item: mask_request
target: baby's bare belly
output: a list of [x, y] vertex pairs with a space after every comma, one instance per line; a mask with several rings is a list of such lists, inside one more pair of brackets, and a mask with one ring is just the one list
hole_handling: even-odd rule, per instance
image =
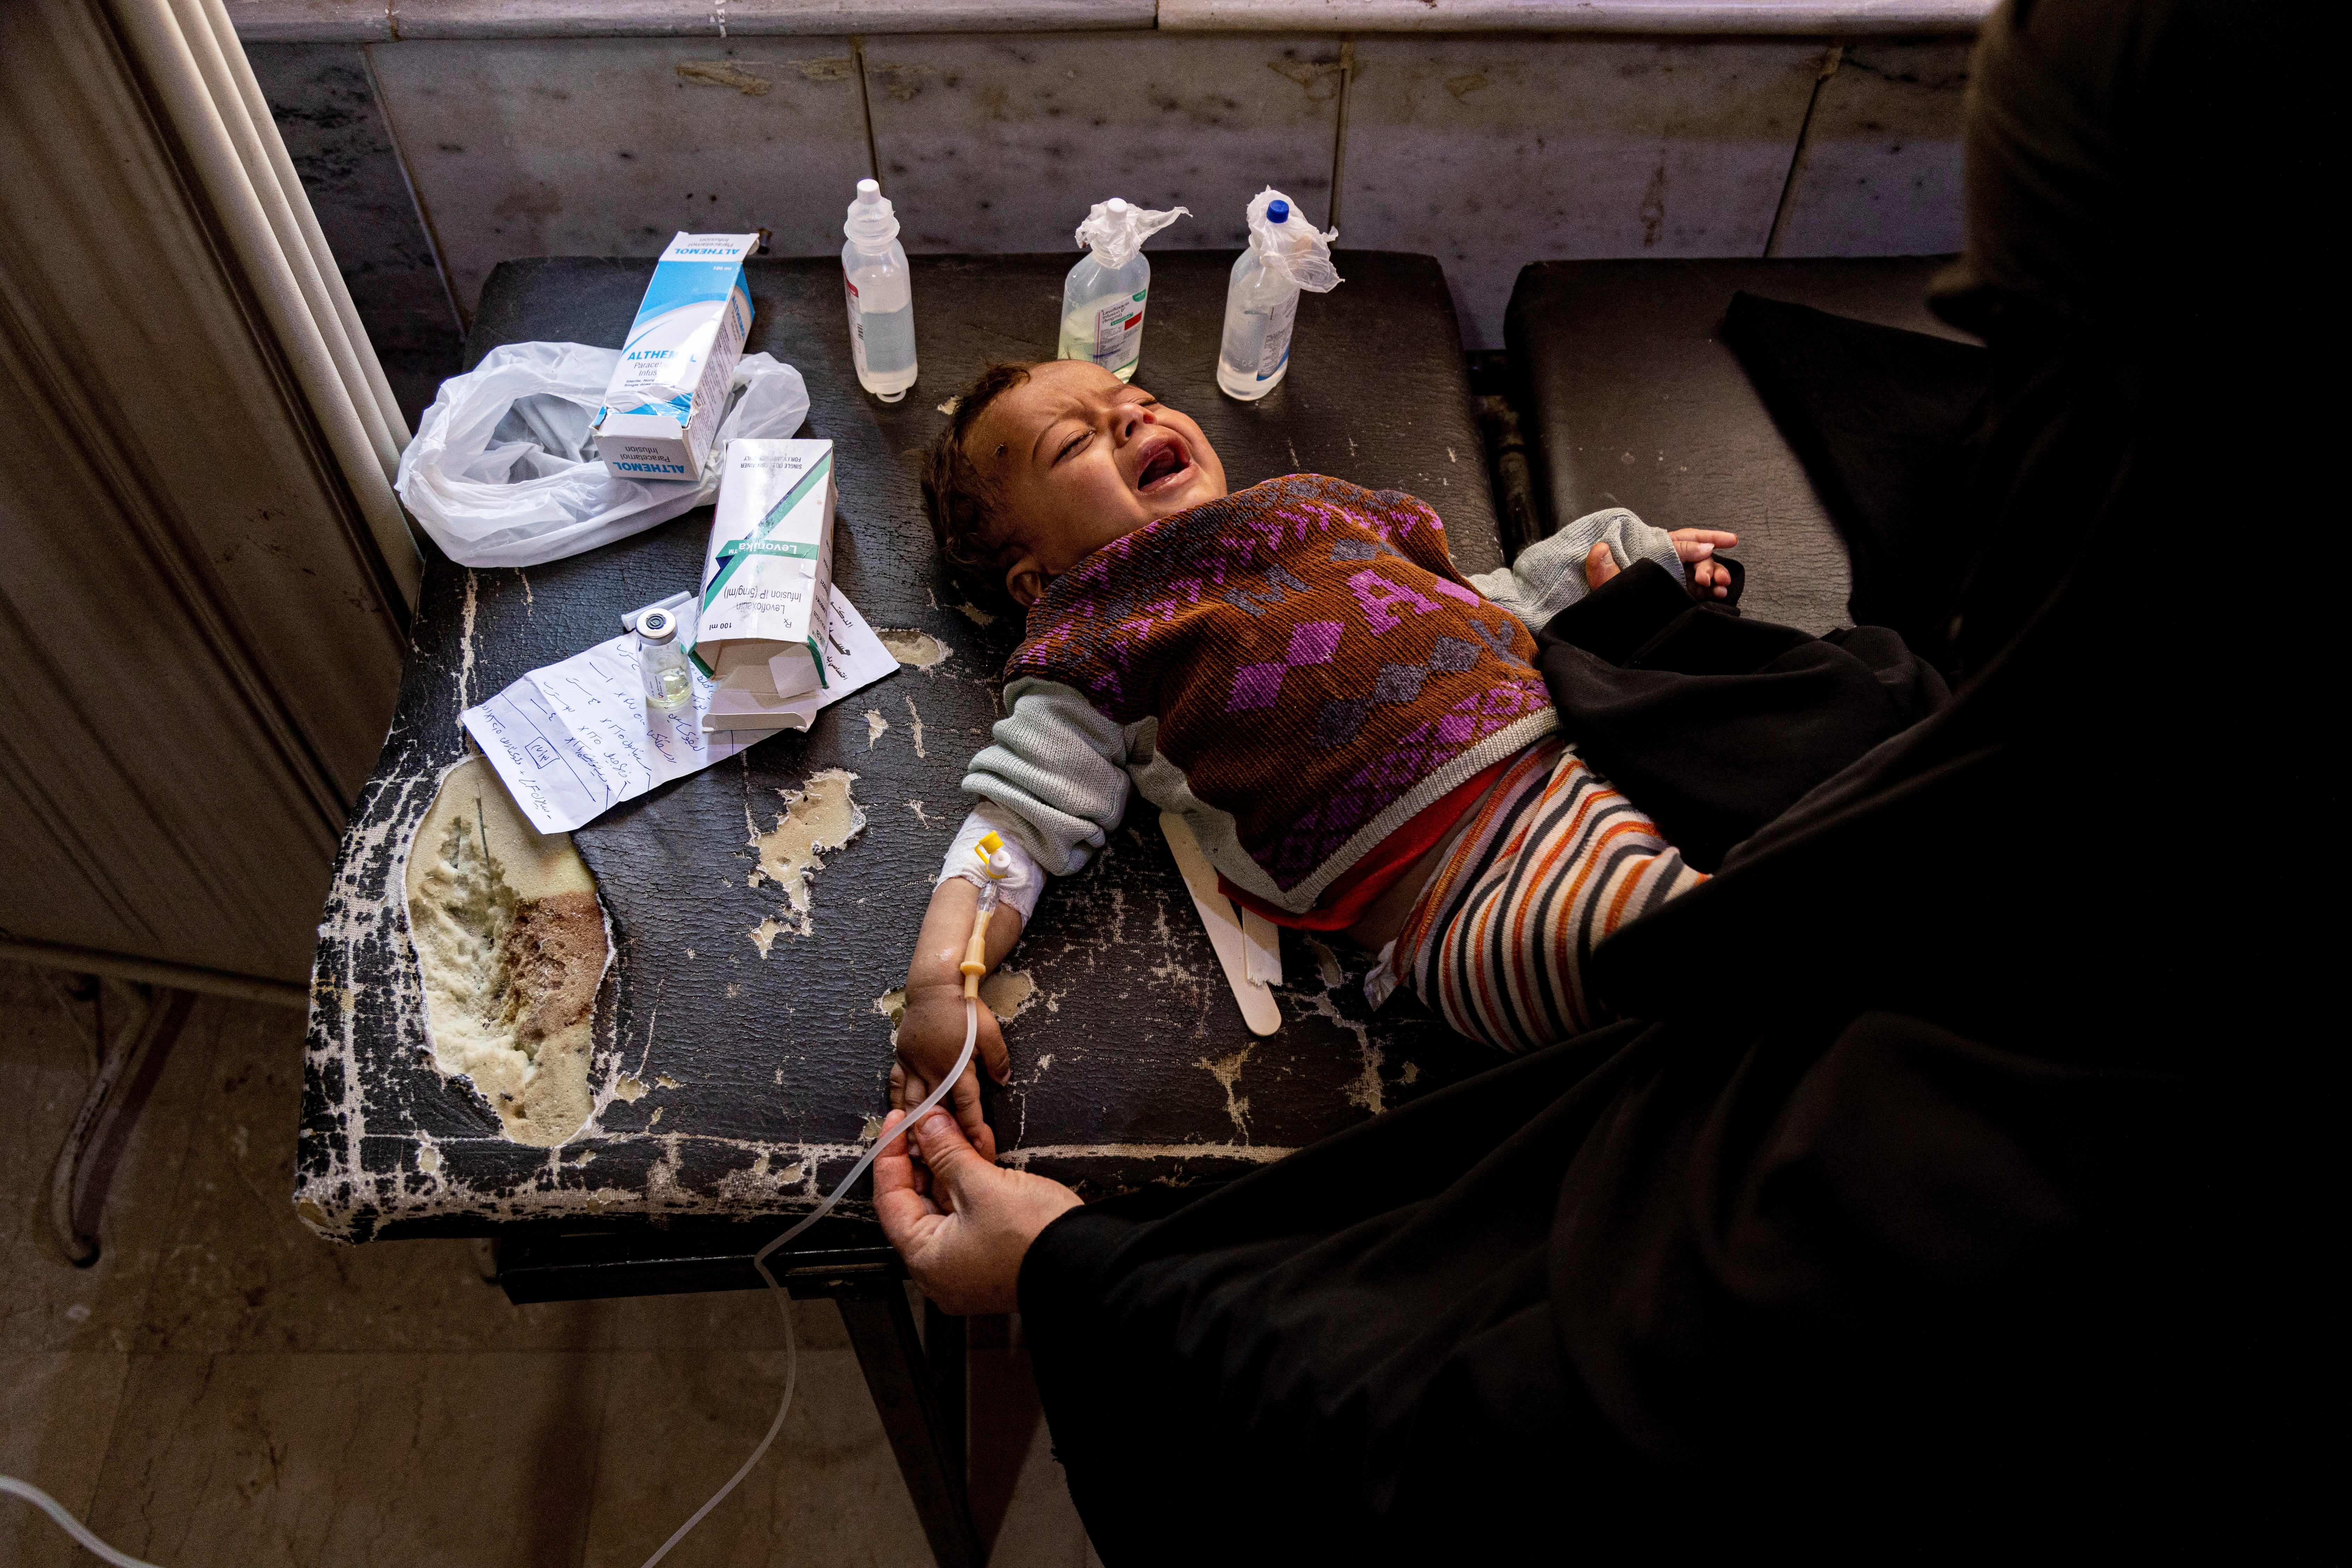
[[1462, 837], [1472, 826], [1487, 797], [1501, 784], [1506, 769], [1499, 771], [1486, 791], [1463, 812], [1443, 839], [1415, 860], [1368, 907], [1362, 918], [1340, 933], [1349, 941], [1376, 954], [1400, 934], [1420, 897]]

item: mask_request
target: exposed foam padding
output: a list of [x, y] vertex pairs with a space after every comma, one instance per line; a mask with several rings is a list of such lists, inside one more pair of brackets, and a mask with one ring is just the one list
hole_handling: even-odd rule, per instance
[[564, 1143], [589, 1121], [593, 1106], [588, 1079], [595, 996], [612, 949], [593, 878], [566, 836], [540, 836], [522, 816], [485, 760], [471, 756], [446, 774], [411, 845], [404, 879], [412, 939], [421, 969], [428, 1037], [440, 1072], [467, 1078], [498, 1112], [507, 1137], [541, 1148]]

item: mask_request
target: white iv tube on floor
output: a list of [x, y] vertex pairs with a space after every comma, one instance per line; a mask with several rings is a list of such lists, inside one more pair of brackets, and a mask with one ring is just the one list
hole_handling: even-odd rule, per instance
[[12, 1477], [0, 1475], [0, 1492], [18, 1496], [42, 1509], [62, 1530], [85, 1549], [116, 1568], [151, 1568], [154, 1567], [120, 1552], [101, 1541], [45, 1490]]
[[[827, 1215], [885, 1149], [908, 1134], [949, 1094], [971, 1063], [976, 1048], [979, 978], [986, 973], [984, 952], [986, 934], [996, 902], [995, 879], [1004, 876], [1008, 864], [994, 833], [977, 847], [991, 881], [982, 883], [973, 931], [962, 966], [968, 1026], [961, 1051], [949, 1075], [915, 1110], [860, 1157], [852, 1169], [814, 1210], [755, 1253], [752, 1265], [777, 1298], [787, 1331], [787, 1369], [785, 1388], [775, 1418], [753, 1452], [734, 1475], [647, 1559], [644, 1568], [655, 1568], [761, 1461], [779, 1434], [790, 1410], [796, 1384], [797, 1359], [790, 1298], [767, 1267], [767, 1258]], [[0, 1474], [0, 1493], [17, 1495], [42, 1509], [79, 1544], [116, 1568], [156, 1568], [108, 1546], [45, 1490], [14, 1478]]]
[[962, 1050], [949, 1076], [913, 1112], [867, 1151], [834, 1191], [813, 1212], [759, 1250], [752, 1262], [769, 1289], [777, 1296], [787, 1331], [787, 1381], [780, 1407], [765, 1436], [738, 1471], [646, 1562], [645, 1568], [653, 1568], [709, 1514], [760, 1462], [778, 1435], [789, 1411], [796, 1381], [796, 1346], [789, 1298], [766, 1265], [766, 1258], [826, 1215], [888, 1144], [908, 1134], [950, 1091], [971, 1061], [976, 1041], [978, 1001], [967, 995], [967, 1032]]
[[986, 973], [985, 948], [987, 932], [997, 900], [997, 882], [1010, 868], [999, 837], [991, 832], [974, 847], [989, 880], [981, 883], [973, 929], [961, 969], [963, 975], [968, 1024], [962, 1048], [951, 1070], [919, 1105], [863, 1155], [834, 1191], [811, 1213], [755, 1253], [752, 1264], [778, 1300], [785, 1323], [787, 1342], [786, 1385], [779, 1409], [768, 1431], [739, 1470], [646, 1561], [643, 1568], [654, 1568], [759, 1464], [780, 1432], [789, 1412], [796, 1381], [796, 1345], [789, 1297], [770, 1270], [765, 1259], [828, 1214], [885, 1149], [911, 1131], [950, 1092], [971, 1062], [976, 1047], [979, 979]]

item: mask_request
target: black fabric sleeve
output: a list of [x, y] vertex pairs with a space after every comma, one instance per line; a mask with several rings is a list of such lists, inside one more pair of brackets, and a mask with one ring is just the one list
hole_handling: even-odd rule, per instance
[[1857, 621], [1893, 627], [1915, 648], [1943, 664], [1950, 661], [1949, 622], [1979, 542], [1961, 503], [1980, 429], [1990, 373], [1984, 349], [1738, 292], [1730, 303], [1722, 331], [1781, 432], [1797, 453], [1848, 550], [1853, 579], [1849, 609]]
[[1129, 1194], [1060, 1215], [1033, 1244], [1019, 1277], [1024, 1331], [1058, 1456], [1097, 1550], [1108, 1564], [1418, 1560], [1446, 1553], [1465, 1516], [1516, 1510], [1570, 1479], [1604, 1488], [1625, 1457], [1575, 1390], [1562, 1382], [1545, 1282], [1558, 1176], [1612, 1091], [1614, 1064], [1641, 1026], [1622, 1024], [1448, 1086], [1192, 1200], [1165, 1191]]
[[1658, 563], [1643, 558], [1560, 612], [1538, 633], [1539, 640], [1553, 639], [1575, 645], [1612, 664], [1625, 664], [1640, 649], [1695, 605], [1686, 589]]
[[1696, 869], [1715, 871], [1731, 847], [1874, 746], [1942, 707], [1949, 693], [1938, 673], [1884, 628], [1863, 628], [1824, 638], [1692, 602], [1664, 570], [1643, 561], [1561, 613], [1538, 634], [1538, 663], [1568, 736], [1589, 763], [1647, 814]]

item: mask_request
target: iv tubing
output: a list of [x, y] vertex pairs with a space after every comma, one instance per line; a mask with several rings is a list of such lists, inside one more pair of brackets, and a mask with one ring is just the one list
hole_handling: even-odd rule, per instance
[[768, 1431], [740, 1469], [647, 1560], [643, 1568], [654, 1568], [758, 1465], [780, 1432], [790, 1408], [796, 1382], [796, 1346], [789, 1297], [767, 1267], [767, 1258], [826, 1215], [885, 1149], [907, 1134], [950, 1093], [971, 1062], [977, 1040], [978, 976], [972, 970], [972, 955], [982, 948], [996, 900], [993, 884], [982, 885], [973, 933], [963, 969], [967, 1020], [966, 1038], [955, 1065], [930, 1095], [861, 1157], [834, 1191], [811, 1213], [755, 1253], [752, 1264], [777, 1299], [785, 1321], [787, 1343], [787, 1376], [782, 1400]]
[[0, 1492], [22, 1497], [47, 1513], [58, 1525], [80, 1545], [107, 1563], [121, 1568], [150, 1568], [153, 1566], [120, 1552], [102, 1542], [52, 1497], [41, 1489], [9, 1476], [0, 1475]]
[[[738, 1471], [648, 1558], [643, 1568], [655, 1568], [761, 1461], [780, 1432], [789, 1412], [796, 1384], [797, 1352], [789, 1297], [767, 1266], [767, 1258], [826, 1215], [885, 1149], [907, 1134], [947, 1096], [970, 1065], [977, 1044], [978, 981], [984, 971], [984, 937], [997, 901], [994, 883], [982, 884], [971, 937], [962, 966], [967, 1016], [966, 1037], [954, 1067], [929, 1096], [862, 1155], [835, 1189], [811, 1213], [755, 1253], [752, 1264], [776, 1298], [786, 1327], [787, 1379], [781, 1404], [767, 1433]], [[155, 1568], [107, 1545], [45, 1490], [13, 1477], [0, 1474], [0, 1493], [19, 1496], [39, 1508], [80, 1545], [116, 1568]]]
[[[770, 1290], [777, 1296], [785, 1324], [787, 1345], [787, 1374], [782, 1400], [768, 1431], [740, 1469], [647, 1560], [645, 1568], [653, 1568], [709, 1513], [761, 1461], [780, 1432], [789, 1411], [796, 1384], [797, 1355], [790, 1299], [767, 1266], [766, 1258], [828, 1214], [884, 1150], [908, 1132], [947, 1095], [969, 1066], [974, 1053], [977, 1030], [977, 976], [966, 977], [967, 1032], [957, 1063], [940, 1086], [893, 1130], [863, 1154], [848, 1174], [814, 1210], [755, 1254], [753, 1263]], [[80, 1545], [116, 1568], [155, 1568], [107, 1545], [45, 1490], [13, 1477], [0, 1474], [0, 1493], [19, 1496], [39, 1508]], [[983, 931], [995, 900], [984, 895], [978, 923]]]

